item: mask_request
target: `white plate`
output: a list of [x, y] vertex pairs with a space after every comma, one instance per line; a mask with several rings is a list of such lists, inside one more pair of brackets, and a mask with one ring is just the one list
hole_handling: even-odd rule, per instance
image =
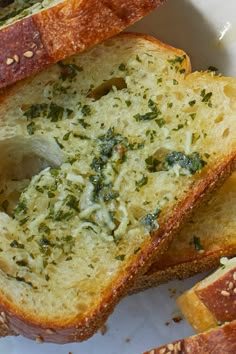
[[[37, 344], [21, 337], [0, 339], [0, 354], [67, 354], [71, 352], [75, 354], [141, 354], [143, 351], [176, 339], [188, 336], [194, 333], [184, 320], [177, 324], [171, 319], [180, 314], [173, 298], [182, 291], [193, 285], [197, 278], [196, 277], [187, 281], [173, 282], [124, 299], [117, 307], [114, 313], [110, 318], [107, 325], [107, 331], [105, 335], [97, 334], [87, 342], [63, 345], [43, 344]], [[166, 4], [131, 28], [135, 31], [150, 34], [165, 42], [183, 49], [190, 55], [194, 69], [202, 70], [212, 66], [216, 66], [223, 75], [236, 76], [236, 2], [232, 0], [169, 0]]]

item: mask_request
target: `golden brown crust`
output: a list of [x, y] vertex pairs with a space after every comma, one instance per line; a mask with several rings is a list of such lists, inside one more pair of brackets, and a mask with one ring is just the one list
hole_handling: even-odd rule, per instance
[[236, 340], [235, 342], [236, 334], [236, 321], [226, 324], [223, 326], [204, 333], [200, 334], [173, 342], [155, 349], [153, 349], [142, 354], [164, 354], [171, 353], [182, 354], [189, 353], [200, 354], [204, 353], [211, 354], [217, 354], [221, 353], [228, 354], [234, 354], [236, 351]]
[[115, 35], [130, 25], [144, 16], [163, 2], [163, 0], [115, 0], [109, 1], [105, 0], [101, 1], [87, 0], [67, 0], [55, 6], [19, 21], [5, 28], [0, 31], [0, 41], [1, 45], [0, 58], [0, 88], [11, 84], [16, 81], [35, 73], [52, 64], [60, 60], [77, 52], [80, 52], [111, 36]]
[[203, 303], [209, 310], [213, 314], [217, 321], [219, 321], [222, 323], [231, 321], [236, 318], [236, 267], [235, 267], [229, 271], [218, 279], [217, 279], [206, 287], [196, 290], [196, 294]]
[[158, 262], [154, 262], [145, 274], [140, 277], [135, 284], [132, 290], [133, 293], [144, 290], [148, 288], [153, 287], [174, 279], [185, 279], [194, 275], [205, 271], [214, 270], [220, 263], [220, 257], [231, 257], [236, 254], [236, 244], [223, 248], [199, 254], [193, 253], [195, 254], [186, 255], [186, 261], [182, 257], [182, 252], [179, 260], [173, 259], [172, 262], [166, 265], [166, 257], [165, 255], [168, 251], [160, 257]]

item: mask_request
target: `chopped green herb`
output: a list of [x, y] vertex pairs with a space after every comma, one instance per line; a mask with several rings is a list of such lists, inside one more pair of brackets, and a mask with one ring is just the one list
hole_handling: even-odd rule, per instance
[[29, 219], [29, 216], [28, 216], [24, 218], [19, 221], [19, 223], [21, 226], [25, 224]]
[[203, 168], [206, 164], [206, 163], [203, 159], [202, 161], [201, 155], [197, 152], [193, 152], [192, 154], [186, 155], [183, 153], [174, 151], [166, 155], [165, 160], [166, 164], [171, 167], [177, 164], [181, 167], [188, 170], [191, 174], [195, 174], [195, 173]]
[[57, 137], [54, 137], [55, 140], [58, 145], [61, 149], [64, 149], [64, 147], [59, 141]]
[[66, 197], [66, 206], [67, 206], [72, 209], [76, 210], [77, 212], [79, 211], [78, 204], [79, 206], [79, 201], [74, 195], [70, 194]]
[[143, 176], [139, 181], [135, 181], [136, 188], [137, 187], [141, 187], [147, 184], [148, 180], [148, 177], [143, 175]]
[[196, 251], [200, 251], [204, 249], [203, 248], [200, 242], [200, 238], [194, 235], [192, 240], [191, 243], [192, 245], [193, 243]]
[[147, 228], [149, 232], [152, 231], [156, 230], [158, 228], [158, 224], [156, 219], [158, 218], [161, 212], [161, 211], [158, 207], [154, 213], [150, 213], [145, 216], [141, 219], [141, 224], [142, 222], [143, 226]]
[[71, 131], [67, 133], [63, 136], [63, 141], [68, 141], [71, 133]]
[[191, 100], [193, 101], [189, 101], [189, 106], [191, 106], [191, 107], [195, 105], [196, 101], [197, 100]]
[[160, 127], [159, 128], [163, 127], [166, 123], [166, 121], [162, 118], [157, 119], [155, 120], [156, 124]]
[[44, 192], [44, 189], [41, 187], [37, 185], [35, 188], [36, 191], [42, 193]]
[[51, 231], [49, 227], [44, 223], [40, 223], [39, 228], [38, 226], [38, 231], [41, 233], [50, 234], [50, 230]]
[[41, 116], [42, 115], [46, 115], [48, 107], [48, 104], [44, 103], [40, 104], [35, 104], [31, 105], [29, 109], [24, 112], [24, 116], [26, 116], [28, 120], [31, 119], [33, 119]]
[[181, 56], [177, 56], [173, 59], [166, 60], [169, 62], [169, 63], [174, 65], [175, 64], [181, 64], [184, 60], [185, 58], [186, 60], [186, 55], [182, 55], [184, 56], [179, 57]]
[[16, 240], [14, 240], [10, 243], [10, 247], [14, 248], [23, 249], [24, 249], [24, 245], [20, 243]]
[[81, 109], [81, 114], [82, 112], [83, 116], [89, 116], [91, 113], [91, 107], [88, 105], [84, 105]]
[[125, 257], [125, 255], [123, 254], [116, 256], [115, 259], [120, 261], [124, 261]]
[[173, 131], [178, 131], [184, 127], [184, 125], [182, 124], [178, 124], [177, 128], [174, 128]]
[[121, 63], [119, 66], [119, 70], [121, 71], [125, 71], [126, 69], [126, 67], [124, 63]]
[[14, 210], [14, 214], [16, 215], [20, 215], [19, 216], [26, 213], [27, 212], [27, 208], [26, 203], [23, 199], [22, 201], [19, 201]]
[[33, 135], [35, 132], [36, 128], [35, 121], [34, 123], [33, 121], [29, 123], [26, 128], [27, 128], [27, 131], [29, 135]]
[[200, 94], [202, 98], [202, 102], [209, 102], [209, 101], [212, 96], [212, 92], [210, 92], [206, 93], [206, 91], [204, 88], [201, 92], [201, 94]]

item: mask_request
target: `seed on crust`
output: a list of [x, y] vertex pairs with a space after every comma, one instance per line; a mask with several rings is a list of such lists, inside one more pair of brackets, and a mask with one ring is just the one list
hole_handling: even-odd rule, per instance
[[228, 291], [224, 290], [222, 290], [221, 293], [221, 295], [226, 296], [230, 296], [230, 293]]
[[230, 282], [228, 286], [229, 290], [231, 290], [235, 287], [234, 286], [233, 282]]
[[165, 354], [166, 352], [166, 348], [162, 348], [161, 350], [160, 348], [160, 354]]
[[235, 273], [234, 271], [233, 276], [234, 281], [236, 281], [236, 271]]
[[15, 54], [13, 57], [14, 61], [17, 63], [19, 63], [20, 59], [18, 55]]
[[174, 345], [171, 343], [167, 345], [167, 348], [172, 351], [174, 349]]
[[162, 348], [161, 350], [160, 348], [160, 354], [165, 354], [166, 352], [166, 348]]
[[24, 54], [24, 57], [29, 58], [33, 57], [34, 53], [31, 51], [28, 51], [24, 52], [23, 56]]
[[14, 59], [9, 57], [9, 58], [6, 59], [6, 64], [9, 65], [13, 64], [14, 63]]

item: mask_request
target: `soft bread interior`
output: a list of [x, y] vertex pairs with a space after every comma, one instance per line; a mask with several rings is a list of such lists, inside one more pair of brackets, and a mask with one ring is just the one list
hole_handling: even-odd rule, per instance
[[[1, 212], [0, 297], [13, 304], [22, 316], [33, 318], [35, 322], [52, 323], [61, 326], [91, 315], [107, 299], [115, 298], [119, 287], [136, 274], [138, 267], [159, 251], [159, 240], [175, 212], [179, 219], [181, 212], [180, 203], [198, 191], [198, 185], [202, 186], [215, 168], [229, 161], [235, 150], [235, 97], [232, 93], [236, 88], [235, 80], [217, 77], [209, 73], [196, 73], [185, 77], [190, 68], [188, 57], [184, 53], [157, 42], [133, 35], [125, 34], [109, 40], [87, 52], [54, 66], [25, 82], [20, 91], [13, 87], [10, 95], [0, 107], [2, 139], [25, 139], [26, 151], [33, 151], [37, 156], [55, 164], [57, 168], [48, 167], [35, 175], [21, 195], [12, 216]], [[62, 154], [51, 144], [52, 140], [56, 143]], [[216, 135], [222, 141], [216, 144]], [[4, 115], [7, 106], [8, 116]], [[9, 122], [13, 128], [9, 131]], [[106, 80], [109, 84], [104, 88]]]

